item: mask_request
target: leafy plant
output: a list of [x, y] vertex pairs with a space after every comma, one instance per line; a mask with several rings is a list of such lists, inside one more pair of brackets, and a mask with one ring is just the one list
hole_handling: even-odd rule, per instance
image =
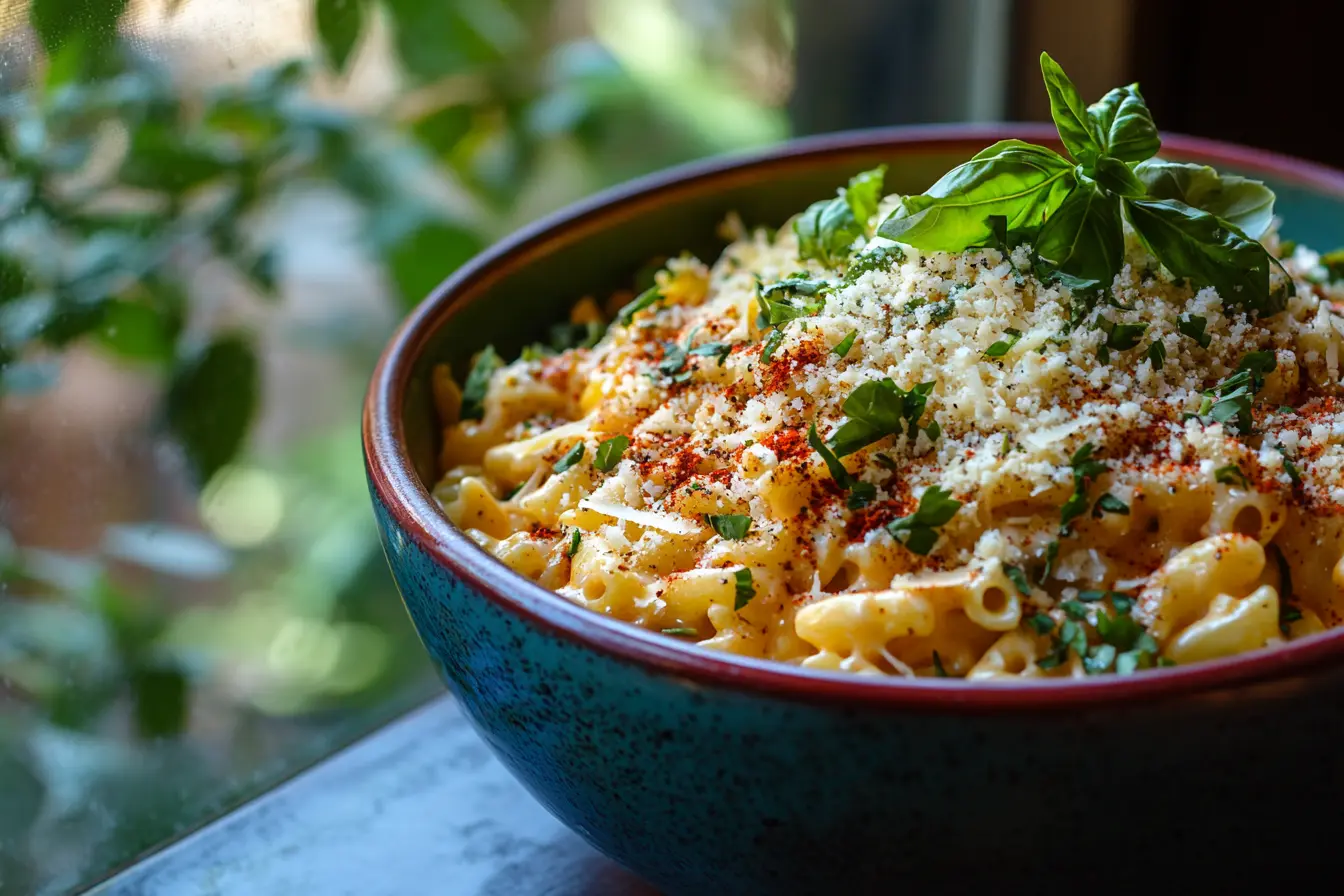
[[924, 250], [957, 252], [977, 246], [1031, 241], [1038, 271], [1081, 291], [1107, 289], [1122, 266], [1125, 246], [1122, 221], [1126, 220], [1156, 258], [1176, 276], [1217, 289], [1224, 301], [1266, 316], [1280, 311], [1290, 290], [1270, 290], [1270, 267], [1278, 263], [1257, 240], [1272, 220], [1274, 194], [1260, 182], [1216, 172], [1211, 167], [1168, 162], [1152, 158], [1160, 148], [1159, 135], [1136, 83], [1115, 89], [1092, 106], [1085, 106], [1073, 83], [1048, 54], [1042, 53], [1041, 68], [1057, 132], [1072, 161], [1046, 147], [1010, 140], [993, 145], [950, 171], [922, 195], [906, 196], [877, 230], [880, 235]]

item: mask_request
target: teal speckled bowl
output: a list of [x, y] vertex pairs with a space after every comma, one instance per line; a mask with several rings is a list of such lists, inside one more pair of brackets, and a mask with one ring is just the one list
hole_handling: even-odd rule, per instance
[[[692, 165], [611, 190], [527, 228], [469, 262], [422, 303], [395, 335], [375, 372], [364, 415], [364, 448], [373, 501], [389, 562], [422, 640], [485, 741], [548, 809], [601, 850], [670, 894], [877, 893], [937, 884], [942, 893], [988, 884], [1009, 892], [1072, 889], [1091, 882], [1141, 889], [1185, 871], [1207, 885], [1243, 885], [1252, 870], [1291, 874], [1333, 857], [1344, 791], [1344, 628], [1270, 651], [1132, 676], [990, 686], [955, 680], [860, 679], [714, 653], [590, 613], [509, 571], [450, 526], [431, 500], [438, 432], [428, 386], [432, 364], [451, 360], [460, 375], [471, 353], [491, 341], [507, 355], [543, 335], [577, 297], [625, 286], [648, 259], [689, 249], [710, 260], [720, 250], [716, 226], [732, 210], [749, 223], [777, 225], [860, 170], [887, 161], [889, 191], [916, 192], [981, 148], [1008, 135], [1054, 145], [1054, 131], [1035, 126], [875, 130], [796, 141], [762, 153]], [[1285, 235], [1324, 249], [1344, 243], [1344, 174], [1285, 157], [1169, 135], [1162, 154], [1266, 180], [1277, 191]]]

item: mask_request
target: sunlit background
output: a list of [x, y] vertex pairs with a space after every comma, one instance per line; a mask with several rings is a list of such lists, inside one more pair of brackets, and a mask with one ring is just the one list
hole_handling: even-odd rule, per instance
[[[368, 732], [439, 690], [387, 575], [368, 504], [358, 446], [359, 403], [376, 355], [399, 317], [462, 260], [522, 223], [601, 187], [685, 160], [777, 142], [795, 134], [897, 123], [1046, 117], [1033, 66], [1042, 46], [1062, 62], [1089, 98], [1136, 76], [1153, 76], [1152, 105], [1162, 126], [1216, 132], [1181, 85], [1182, 69], [1142, 48], [1186, 26], [1151, 3], [973, 0], [32, 0], [0, 0], [0, 893], [61, 893], [98, 878]], [[1336, 149], [1275, 127], [1256, 142], [1326, 157]], [[1240, 65], [1238, 89], [1257, 90], [1257, 68]]]

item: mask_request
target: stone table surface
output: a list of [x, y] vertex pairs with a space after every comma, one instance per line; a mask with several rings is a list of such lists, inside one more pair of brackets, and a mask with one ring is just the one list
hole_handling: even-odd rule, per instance
[[434, 700], [262, 796], [92, 889], [99, 896], [244, 896], [439, 894], [446, 896], [656, 896], [655, 891], [587, 845], [546, 812], [490, 753], [449, 695]]

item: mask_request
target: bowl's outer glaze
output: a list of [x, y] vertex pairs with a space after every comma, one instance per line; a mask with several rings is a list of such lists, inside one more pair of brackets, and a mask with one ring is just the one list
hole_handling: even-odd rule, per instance
[[[545, 619], [556, 596], [542, 595], [430, 515], [421, 480], [433, 482], [436, 427], [425, 386], [432, 362], [464, 359], [491, 339], [507, 355], [563, 316], [573, 298], [621, 286], [651, 257], [690, 247], [708, 259], [720, 244], [705, 242], [725, 213], [737, 209], [748, 223], [778, 223], [864, 167], [889, 161], [888, 190], [912, 192], [1002, 134], [980, 131], [960, 140], [925, 132], [856, 136], [773, 162], [667, 185], [602, 208], [592, 204], [557, 231], [546, 224], [450, 281], [417, 324], [424, 337], [401, 346], [401, 418], [379, 421], [372, 393], [364, 433], [376, 514], [394, 576], [427, 649], [487, 743], [549, 810], [603, 851], [670, 893], [866, 893], [937, 881], [954, 893], [974, 883], [1071, 887], [1089, 877], [1144, 886], [1155, 872], [1183, 863], [1237, 883], [1252, 865], [1282, 871], [1334, 853], [1344, 781], [1338, 745], [1344, 741], [1344, 665], [1286, 666], [1281, 675], [1206, 681], [1198, 688], [1113, 701], [966, 703], [949, 689], [942, 700], [884, 702], [748, 687], [729, 669], [713, 680], [595, 647]], [[1331, 186], [1287, 170], [1274, 174], [1252, 163], [1240, 171], [1269, 181], [1279, 194], [1286, 234], [1324, 248], [1344, 241], [1344, 177]], [[405, 440], [410, 460], [383, 458], [389, 439]], [[1229, 169], [1215, 146], [1199, 153]], [[1045, 142], [1040, 131], [1017, 127], [1029, 139]]]

